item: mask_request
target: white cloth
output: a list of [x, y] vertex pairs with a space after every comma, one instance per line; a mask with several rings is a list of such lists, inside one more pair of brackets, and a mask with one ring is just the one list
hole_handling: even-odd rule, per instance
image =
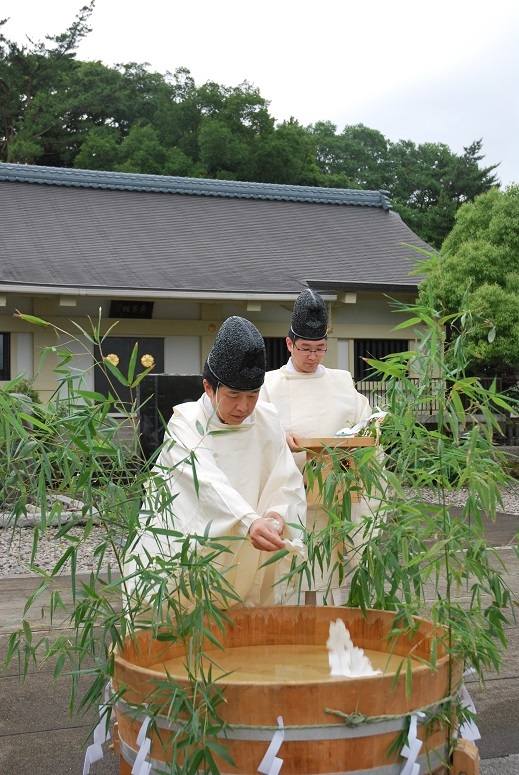
[[[277, 409], [283, 429], [302, 437], [333, 437], [337, 431], [347, 425], [352, 425], [371, 416], [371, 410], [368, 399], [356, 390], [351, 375], [348, 371], [324, 368], [319, 372], [308, 374], [293, 371], [288, 365], [266, 373], [265, 381], [260, 394], [260, 399], [273, 403]], [[296, 464], [302, 469], [306, 461], [305, 452], [295, 453]]]
[[[274, 407], [259, 401], [249, 423], [233, 426], [224, 424], [204, 404], [203, 396], [199, 401], [181, 404], [175, 407], [154, 472], [164, 479], [174, 499], [167, 511], [154, 514], [150, 523], [154, 527], [167, 527], [187, 534], [202, 535], [207, 532], [210, 537], [244, 537], [244, 541], [229, 541], [230, 552], [219, 556], [220, 570], [225, 571], [225, 577], [247, 606], [268, 605], [295, 602], [292, 588], [284, 584], [273, 587], [274, 582], [290, 568], [291, 556], [266, 568], [259, 567], [273, 555], [255, 549], [246, 535], [253, 521], [271, 511], [276, 512], [285, 520], [284, 539], [300, 538], [300, 534], [286, 523], [305, 524], [306, 502], [302, 476], [294, 462]], [[152, 555], [168, 556], [175, 548], [166, 537], [158, 537], [145, 530], [135, 551], [145, 560], [145, 549]], [[196, 480], [189, 459], [191, 452], [195, 455]], [[148, 509], [156, 510], [152, 493], [146, 503]], [[144, 510], [143, 522], [150, 517]]]
[[[284, 430], [298, 437], [314, 438], [333, 437], [337, 431], [345, 426], [351, 426], [371, 416], [371, 409], [368, 399], [356, 390], [349, 371], [325, 368], [309, 374], [296, 372], [290, 362], [277, 370], [267, 372], [260, 396], [264, 401], [269, 401], [276, 407]], [[332, 594], [327, 599], [328, 604], [336, 598], [332, 591], [339, 589], [335, 575], [330, 583], [329, 573], [321, 573], [315, 566], [313, 588], [318, 594], [318, 601], [322, 602], [322, 592], [330, 588]], [[324, 509], [309, 505], [307, 515], [307, 526], [314, 531], [324, 531], [328, 524], [328, 517]], [[372, 516], [373, 506], [365, 497], [358, 503], [351, 503], [351, 522], [361, 525], [364, 516]], [[296, 452], [293, 457], [301, 471], [306, 461], [306, 452]], [[361, 528], [352, 537], [353, 546], [358, 549], [364, 541]], [[338, 546], [331, 557], [331, 567], [340, 560]], [[349, 559], [353, 564], [357, 560], [350, 550]]]
[[[291, 356], [284, 368], [288, 371], [297, 373], [297, 370], [294, 365]], [[325, 368], [322, 364], [318, 364], [316, 368], [315, 373], [319, 374], [324, 373], [325, 369]]]

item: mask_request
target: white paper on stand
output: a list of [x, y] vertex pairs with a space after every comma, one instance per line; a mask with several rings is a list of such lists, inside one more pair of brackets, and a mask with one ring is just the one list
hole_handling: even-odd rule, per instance
[[372, 413], [370, 417], [360, 421], [352, 427], [344, 427], [335, 433], [335, 437], [350, 437], [355, 436], [372, 423], [377, 427], [384, 419], [388, 413], [377, 408], [378, 410]]

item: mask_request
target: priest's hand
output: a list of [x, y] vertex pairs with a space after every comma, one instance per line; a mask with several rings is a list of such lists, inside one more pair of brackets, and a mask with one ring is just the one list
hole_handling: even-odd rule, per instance
[[298, 437], [291, 432], [286, 431], [286, 440], [290, 450], [293, 452], [301, 451], [301, 447], [298, 441]]
[[284, 521], [276, 512], [269, 512], [262, 518], [256, 519], [251, 525], [249, 531], [249, 536], [252, 544], [257, 550], [274, 552], [286, 547], [281, 537], [284, 527]]

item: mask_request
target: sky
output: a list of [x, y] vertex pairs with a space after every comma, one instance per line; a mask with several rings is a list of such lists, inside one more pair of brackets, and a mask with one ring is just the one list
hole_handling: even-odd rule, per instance
[[[199, 86], [209, 80], [231, 87], [248, 80], [270, 104], [270, 112], [278, 122], [293, 117], [305, 126], [320, 121], [332, 121], [341, 132], [346, 125], [363, 124], [382, 133], [388, 140], [445, 143], [458, 155], [475, 140], [483, 139], [484, 166], [500, 163], [497, 172], [503, 186], [519, 181], [519, 2], [515, 0], [392, 0], [318, 0], [262, 0], [261, 4], [240, 0], [182, 0], [97, 0], [90, 22], [93, 31], [81, 42], [76, 55], [81, 60], [99, 60], [108, 66], [127, 62], [149, 63], [150, 70], [164, 74], [186, 66]], [[86, 0], [17, 0], [11, 3], [0, 0], [0, 17], [9, 19], [3, 30], [4, 36], [20, 44], [65, 32]]]

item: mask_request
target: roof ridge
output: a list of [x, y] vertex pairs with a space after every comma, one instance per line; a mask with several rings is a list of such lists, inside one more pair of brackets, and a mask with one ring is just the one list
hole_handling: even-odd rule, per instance
[[0, 162], [0, 180], [31, 183], [80, 187], [185, 194], [203, 196], [278, 200], [375, 207], [385, 210], [392, 209], [386, 190], [373, 191], [352, 189], [324, 188], [313, 186], [304, 186], [180, 177], [63, 168]]

